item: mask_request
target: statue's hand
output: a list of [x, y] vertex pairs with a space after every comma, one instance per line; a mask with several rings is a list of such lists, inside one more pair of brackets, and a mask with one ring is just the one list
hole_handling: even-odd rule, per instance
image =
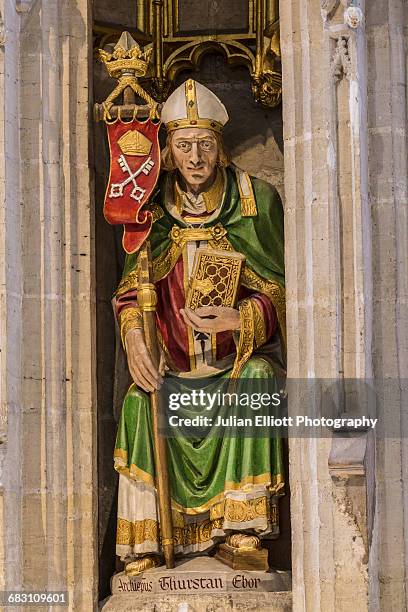
[[140, 387], [147, 392], [151, 392], [160, 388], [162, 383], [165, 370], [165, 361], [163, 351], [161, 354], [159, 369], [154, 366], [145, 343], [143, 333], [141, 329], [131, 329], [126, 335], [125, 340], [129, 370], [134, 382]]
[[240, 315], [238, 310], [230, 307], [216, 306], [218, 307], [201, 307], [194, 311], [189, 308], [181, 309], [180, 311], [185, 323], [197, 331], [211, 333], [216, 333], [226, 331], [234, 331], [240, 329]]

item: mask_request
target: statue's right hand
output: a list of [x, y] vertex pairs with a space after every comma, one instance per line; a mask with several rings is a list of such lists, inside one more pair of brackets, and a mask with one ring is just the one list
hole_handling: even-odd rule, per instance
[[158, 390], [163, 382], [164, 366], [163, 357], [162, 357], [159, 370], [154, 366], [145, 343], [142, 329], [130, 329], [126, 335], [125, 340], [128, 363], [130, 373], [135, 383], [140, 387], [147, 392]]

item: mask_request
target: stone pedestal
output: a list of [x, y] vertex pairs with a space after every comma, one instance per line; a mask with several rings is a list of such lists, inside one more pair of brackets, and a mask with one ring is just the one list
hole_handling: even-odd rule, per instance
[[235, 571], [213, 558], [206, 557], [181, 561], [173, 571], [162, 567], [156, 568], [134, 578], [127, 577], [125, 573], [116, 574], [112, 579], [112, 596], [101, 605], [102, 612], [125, 612], [133, 610], [144, 610], [197, 612], [217, 610], [252, 610], [274, 612], [288, 612], [292, 610], [291, 586], [290, 572], [280, 571], [263, 572], [253, 571]]

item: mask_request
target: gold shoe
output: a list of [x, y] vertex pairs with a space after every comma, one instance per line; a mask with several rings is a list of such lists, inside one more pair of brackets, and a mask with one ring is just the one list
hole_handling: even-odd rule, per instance
[[160, 565], [160, 560], [157, 556], [149, 555], [131, 562], [127, 563], [125, 568], [125, 572], [128, 576], [133, 577], [137, 576], [147, 570], [151, 569]]
[[261, 546], [260, 539], [256, 536], [243, 533], [236, 533], [229, 535], [226, 539], [226, 544], [233, 548], [243, 550], [259, 550]]

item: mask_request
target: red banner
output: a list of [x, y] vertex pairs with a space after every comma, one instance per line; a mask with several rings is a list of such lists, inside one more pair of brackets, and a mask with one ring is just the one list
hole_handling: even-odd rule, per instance
[[156, 185], [160, 169], [160, 149], [158, 139], [160, 123], [149, 119], [143, 122], [136, 120], [129, 122], [116, 121], [107, 125], [110, 154], [110, 176], [105, 196], [104, 211], [105, 219], [111, 224], [124, 224], [123, 246], [127, 253], [132, 253], [138, 250], [149, 235], [152, 224], [152, 215], [148, 210], [142, 209], [151, 195]]

